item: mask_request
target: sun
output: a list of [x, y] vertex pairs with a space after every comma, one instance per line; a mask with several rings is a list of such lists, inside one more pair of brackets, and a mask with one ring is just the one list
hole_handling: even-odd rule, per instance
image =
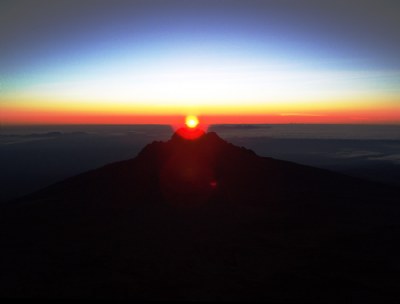
[[200, 127], [200, 123], [198, 117], [194, 115], [189, 115], [185, 117], [185, 126], [179, 125], [178, 129], [176, 130], [176, 134], [180, 135], [183, 139], [190, 140], [195, 140], [201, 137], [205, 134], [206, 134], [206, 130], [205, 130], [207, 126], [203, 124]]
[[197, 127], [199, 123], [199, 121], [197, 117], [192, 115], [190, 115], [186, 117], [185, 122], [185, 123], [188, 128], [192, 128], [192, 129]]

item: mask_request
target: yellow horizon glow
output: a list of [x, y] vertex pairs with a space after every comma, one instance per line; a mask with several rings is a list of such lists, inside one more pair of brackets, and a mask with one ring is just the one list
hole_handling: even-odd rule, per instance
[[348, 73], [313, 71], [249, 71], [245, 70], [241, 73], [236, 72], [231, 74], [227, 71], [222, 72], [217, 69], [206, 71], [196, 69], [192, 70], [175, 70], [160, 72], [138, 77], [123, 75], [116, 77], [108, 77], [96, 76], [89, 80], [83, 79], [79, 81], [49, 82], [31, 86], [17, 92], [13, 92], [13, 97], [22, 100], [50, 101], [57, 103], [72, 103], [95, 104], [101, 106], [121, 105], [128, 106], [163, 106], [182, 107], [211, 106], [215, 105], [228, 107], [250, 101], [252, 105], [261, 105], [265, 103], [279, 104], [308, 103], [317, 101], [355, 99], [367, 98], [372, 95], [382, 97], [382, 92], [375, 92], [364, 84], [360, 85], [358, 78], [366, 77], [355, 73]]
[[1, 122], [22, 121], [22, 118], [39, 121], [39, 117], [47, 117], [51, 115], [70, 117], [90, 117], [112, 116], [116, 117], [137, 116], [184, 116], [190, 115], [201, 116], [275, 116], [290, 117], [299, 116], [310, 117], [335, 116], [338, 112], [342, 116], [354, 117], [363, 116], [356, 113], [369, 113], [368, 117], [376, 116], [376, 121], [385, 121], [379, 113], [386, 113], [388, 120], [400, 122], [400, 110], [400, 96], [397, 90], [380, 90], [373, 87], [375, 79], [400, 77], [398, 72], [371, 73], [367, 71], [320, 71], [294, 67], [290, 68], [271, 67], [264, 65], [240, 63], [235, 67], [223, 65], [208, 66], [194, 65], [186, 67], [176, 62], [167, 66], [154, 68], [139, 72], [129, 71], [115, 75], [109, 74], [76, 77], [71, 80], [40, 82], [26, 86], [17, 91], [3, 93], [0, 98], [1, 108]]
[[189, 103], [183, 104], [177, 103], [133, 101], [128, 103], [114, 101], [110, 102], [91, 101], [42, 99], [25, 97], [26, 98], [14, 98], [2, 103], [2, 112], [23, 112], [30, 111], [33, 113], [43, 112], [76, 113], [99, 114], [122, 115], [126, 114], [145, 115], [180, 115], [184, 116], [191, 115], [264, 115], [293, 113], [314, 115], [320, 113], [351, 111], [358, 111], [391, 110], [395, 111], [400, 110], [400, 98], [371, 96], [367, 97], [354, 97], [353, 98], [333, 99], [316, 100], [300, 101], [302, 100], [280, 102], [276, 101], [266, 101], [262, 103], [250, 100], [239, 103], [222, 103], [217, 101], [194, 105]]

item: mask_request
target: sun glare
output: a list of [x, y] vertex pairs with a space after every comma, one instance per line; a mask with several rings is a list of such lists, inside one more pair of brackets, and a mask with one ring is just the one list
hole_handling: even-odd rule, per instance
[[191, 115], [186, 117], [185, 123], [188, 128], [196, 128], [198, 126], [199, 122], [198, 118], [195, 116]]

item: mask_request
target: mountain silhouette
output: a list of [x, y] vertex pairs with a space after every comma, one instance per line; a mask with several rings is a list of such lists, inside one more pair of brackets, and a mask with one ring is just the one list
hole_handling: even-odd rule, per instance
[[399, 222], [398, 189], [325, 170], [260, 156], [245, 148], [232, 145], [212, 132], [200, 134], [198, 138], [189, 140], [181, 137], [179, 129], [168, 142], [154, 142], [146, 146], [135, 158], [114, 163], [73, 177], [1, 207], [0, 297], [67, 298], [157, 300], [263, 300], [282, 303], [291, 302], [396, 302], [400, 301], [398, 249], [400, 227]]

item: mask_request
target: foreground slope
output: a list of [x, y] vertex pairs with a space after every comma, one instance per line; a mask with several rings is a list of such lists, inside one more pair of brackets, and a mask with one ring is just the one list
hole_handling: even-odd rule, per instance
[[69, 179], [14, 202], [1, 210], [0, 297], [103, 298], [154, 300], [164, 299], [203, 300], [267, 300], [277, 302], [308, 302], [350, 300], [356, 302], [399, 302], [400, 296], [398, 289], [399, 266], [397, 258], [400, 227], [397, 189], [302, 165], [258, 156], [249, 150], [231, 145], [212, 133], [208, 133], [195, 140], [185, 140], [176, 134], [167, 142], [155, 142], [145, 147], [136, 158], [111, 164]]

